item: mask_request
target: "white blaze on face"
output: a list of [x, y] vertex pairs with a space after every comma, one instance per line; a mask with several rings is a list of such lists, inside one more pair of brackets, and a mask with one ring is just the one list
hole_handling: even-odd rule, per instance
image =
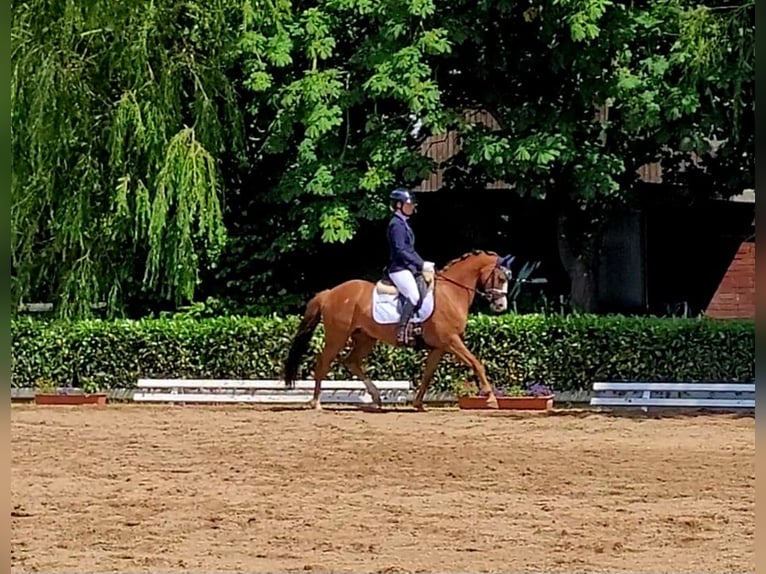
[[498, 296], [494, 299], [493, 303], [496, 310], [501, 312], [506, 310], [508, 306], [507, 297], [509, 282], [507, 281], [500, 286], [499, 291], [504, 295]]

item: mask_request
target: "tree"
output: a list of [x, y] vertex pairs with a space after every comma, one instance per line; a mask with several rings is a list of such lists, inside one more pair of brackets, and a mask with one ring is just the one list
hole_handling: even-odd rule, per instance
[[[277, 274], [281, 263], [294, 261], [297, 253], [314, 251], [321, 243], [342, 243], [353, 237], [359, 226], [387, 215], [386, 192], [396, 186], [416, 182], [431, 170], [430, 161], [419, 152], [419, 145], [428, 134], [443, 130], [445, 126], [439, 91], [428, 59], [450, 51], [445, 30], [439, 25], [433, 0], [414, 0], [375, 2], [368, 0], [324, 0], [303, 4], [280, 0], [265, 9], [254, 2], [243, 3], [238, 60], [243, 72], [241, 84], [247, 119], [249, 168], [230, 196], [231, 246], [215, 280], [243, 293], [256, 292], [270, 296], [285, 292]], [[418, 134], [413, 130], [418, 117], [422, 123]], [[242, 268], [242, 257], [249, 261], [245, 272]]]
[[[434, 167], [418, 148], [427, 136], [455, 129], [463, 145], [446, 172], [449, 185], [471, 188], [499, 178], [511, 183], [515, 192], [546, 200], [558, 212], [560, 253], [572, 281], [572, 300], [580, 309], [595, 310], [594, 269], [602, 226], [616, 211], [635, 199], [635, 169], [648, 161], [677, 162], [695, 152], [702, 160], [707, 185], [693, 188], [699, 195], [737, 191], [752, 181], [753, 127], [745, 118], [753, 108], [753, 1], [730, 7], [722, 1], [699, 6], [688, 0], [659, 0], [627, 3], [602, 0], [487, 1], [360, 0], [172, 2], [37, 0], [13, 4], [12, 107], [12, 279], [14, 304], [30, 297], [56, 299], [61, 315], [86, 315], [91, 304], [106, 300], [113, 315], [139, 296], [176, 303], [194, 299], [201, 273], [217, 272], [216, 282], [229, 284], [232, 276], [249, 276], [241, 290], [271, 296], [296, 283], [275, 276], [280, 263], [327, 243], [348, 241], [362, 224], [386, 216], [385, 196], [392, 186], [418, 183]], [[465, 120], [463, 111], [474, 107], [490, 110], [501, 126], [493, 131]], [[699, 180], [700, 167], [677, 174], [679, 183]], [[725, 143], [711, 155], [710, 137]], [[609, 115], [596, 122], [597, 109], [607, 109]]]
[[[596, 263], [603, 226], [616, 211], [636, 200], [636, 169], [647, 162], [662, 161], [680, 185], [678, 195], [712, 196], [739, 193], [744, 186], [752, 186], [754, 141], [753, 122], [743, 119], [753, 111], [754, 1], [735, 6], [720, 2], [702, 6], [683, 0], [636, 2], [553, 0], [525, 6], [511, 1], [451, 3], [443, 18], [456, 45], [439, 77], [445, 103], [455, 109], [477, 108], [489, 110], [500, 125], [499, 130], [464, 121], [454, 126], [462, 139], [462, 151], [452, 159], [446, 173], [449, 186], [471, 187], [497, 179], [511, 183], [516, 192], [549, 202], [557, 213], [560, 257], [571, 279], [571, 300], [577, 309], [596, 311]], [[682, 160], [688, 164], [694, 153], [702, 165], [688, 165], [684, 173], [671, 169]], [[698, 183], [703, 172], [709, 185], [689, 187], [690, 182]], [[726, 140], [715, 153], [710, 140]], [[599, 108], [609, 114], [596, 121]]]
[[198, 273], [205, 260], [214, 260], [225, 241], [221, 196], [221, 161], [223, 156], [240, 157], [244, 148], [242, 119], [231, 79], [232, 47], [239, 37], [230, 31], [231, 18], [239, 3], [229, 0], [175, 2], [36, 0], [13, 3], [11, 112], [13, 169], [11, 189], [12, 307], [25, 300], [54, 300], [61, 316], [86, 316], [93, 305], [106, 301], [110, 315], [123, 311], [126, 301], [142, 292], [175, 302], [191, 298], [198, 281]]
[[[285, 0], [266, 21], [251, 14], [244, 21], [242, 60], [248, 74], [244, 83], [256, 94], [249, 108], [254, 144], [250, 151], [259, 191], [246, 196], [246, 211], [260, 213], [243, 234], [246, 252], [259, 255], [261, 277], [272, 281], [272, 296], [285, 286], [276, 276], [279, 259], [299, 251], [311, 251], [318, 242], [346, 242], [362, 222], [384, 217], [384, 191], [393, 185], [417, 183], [430, 170], [417, 148], [425, 136], [449, 129], [458, 131], [463, 150], [448, 163], [447, 186], [469, 190], [498, 179], [511, 183], [515, 192], [548, 202], [557, 214], [559, 253], [571, 280], [571, 300], [578, 309], [596, 311], [596, 268], [602, 230], [614, 213], [640, 198], [636, 196], [637, 167], [659, 160], [678, 180], [677, 198], [685, 198], [700, 169], [690, 165], [682, 174], [672, 166], [697, 154], [711, 185], [693, 187], [698, 197], [737, 192], [752, 179], [753, 129], [741, 120], [753, 106], [753, 2], [730, 8], [723, 5], [698, 6], [687, 0], [632, 2], [553, 0], [536, 3], [458, 1], [436, 7], [430, 2], [378, 2], [324, 0], [299, 9]], [[462, 113], [469, 108], [489, 110], [501, 126], [496, 130], [468, 121]], [[716, 154], [711, 154], [710, 138], [727, 139]], [[415, 118], [421, 118], [423, 129], [411, 132]]]

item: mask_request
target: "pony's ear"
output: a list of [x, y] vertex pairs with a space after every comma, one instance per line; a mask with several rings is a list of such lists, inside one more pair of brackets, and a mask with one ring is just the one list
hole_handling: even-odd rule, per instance
[[501, 258], [499, 262], [500, 266], [510, 270], [511, 263], [515, 260], [515, 256], [509, 254]]

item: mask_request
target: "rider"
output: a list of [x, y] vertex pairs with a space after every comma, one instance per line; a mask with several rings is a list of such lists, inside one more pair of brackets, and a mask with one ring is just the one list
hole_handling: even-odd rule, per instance
[[392, 282], [404, 297], [400, 319], [397, 329], [397, 340], [400, 344], [404, 342], [406, 326], [421, 303], [420, 291], [416, 282], [416, 276], [421, 275], [425, 267], [432, 267], [414, 249], [414, 234], [408, 222], [409, 217], [414, 213], [417, 203], [413, 194], [405, 188], [397, 188], [390, 195], [390, 206], [394, 214], [388, 225], [388, 239], [390, 251], [390, 260], [388, 268], [388, 274]]

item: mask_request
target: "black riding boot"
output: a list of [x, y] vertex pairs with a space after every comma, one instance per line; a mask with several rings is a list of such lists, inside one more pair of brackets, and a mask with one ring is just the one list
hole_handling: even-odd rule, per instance
[[397, 327], [397, 342], [401, 344], [405, 343], [406, 328], [415, 311], [415, 307], [408, 298], [405, 298], [403, 302], [399, 323]]

